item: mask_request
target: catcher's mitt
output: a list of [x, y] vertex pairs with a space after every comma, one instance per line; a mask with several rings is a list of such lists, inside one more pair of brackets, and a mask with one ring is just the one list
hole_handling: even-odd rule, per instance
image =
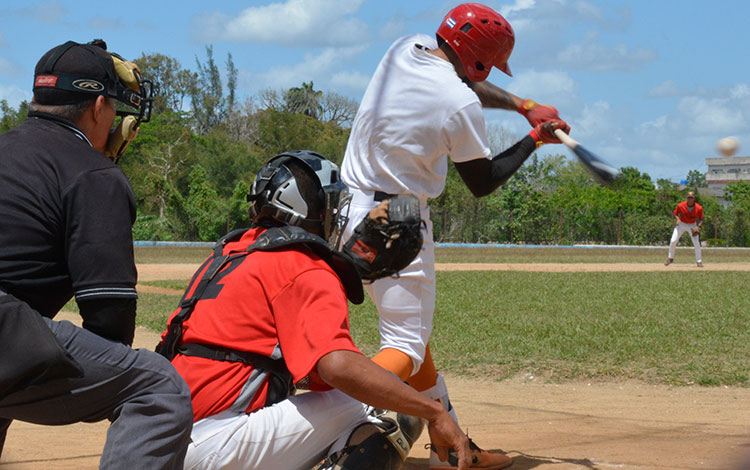
[[697, 226], [695, 227], [691, 227], [691, 235], [694, 236], [700, 235], [701, 231], [701, 227]]
[[383, 202], [369, 213], [354, 230], [351, 237], [344, 246], [342, 253], [353, 261], [362, 279], [372, 281], [395, 274], [410, 264], [420, 251], [423, 241], [421, 230], [422, 223], [419, 202], [414, 196], [397, 196]]

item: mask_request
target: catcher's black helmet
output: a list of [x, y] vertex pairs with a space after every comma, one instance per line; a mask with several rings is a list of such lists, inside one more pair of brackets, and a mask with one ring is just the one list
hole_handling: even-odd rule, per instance
[[299, 226], [326, 239], [331, 247], [336, 248], [347, 221], [350, 196], [347, 188], [339, 178], [339, 169], [336, 165], [315, 152], [303, 151], [286, 152], [273, 157], [259, 171], [247, 197], [248, 201], [252, 203], [249, 212], [252, 222], [257, 225], [290, 225]]

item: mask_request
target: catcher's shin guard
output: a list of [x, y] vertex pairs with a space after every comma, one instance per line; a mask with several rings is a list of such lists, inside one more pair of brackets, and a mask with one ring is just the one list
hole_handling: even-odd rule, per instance
[[412, 446], [422, 432], [423, 423], [420, 418], [388, 412], [378, 418], [383, 422], [378, 424], [372, 423], [365, 423], [355, 428], [350, 435], [346, 445], [343, 449], [335, 453], [315, 467], [315, 470], [396, 470], [400, 469], [405, 461]]

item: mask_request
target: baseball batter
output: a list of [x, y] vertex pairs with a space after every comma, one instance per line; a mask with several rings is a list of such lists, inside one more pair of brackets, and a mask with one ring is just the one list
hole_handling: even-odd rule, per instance
[[[12, 419], [48, 425], [111, 420], [100, 462], [100, 469], [181, 469], [192, 425], [189, 388], [166, 360], [152, 351], [130, 349], [134, 336], [136, 305], [136, 271], [131, 230], [135, 217], [135, 197], [127, 177], [112, 160], [120, 156], [127, 141], [113, 141], [110, 133], [116, 117], [115, 99], [122, 102], [122, 111], [135, 113], [124, 117], [136, 127], [150, 97], [136, 67], [107, 51], [105, 42], [98, 40], [83, 45], [70, 41], [43, 54], [35, 69], [34, 96], [27, 121], [0, 136], [0, 346], [0, 449]], [[83, 328], [52, 319], [74, 295], [83, 319]]]
[[[157, 350], [169, 357], [191, 388], [195, 422], [185, 464], [185, 469], [292, 469], [329, 468], [398, 470], [402, 465], [425, 420], [443, 455], [451, 446], [460, 449], [460, 468], [468, 468], [470, 457], [468, 440], [444, 407], [420, 394], [360, 353], [350, 336], [347, 297], [356, 304], [363, 300], [362, 284], [354, 265], [330, 249], [324, 239], [335, 238], [337, 222], [326, 229], [323, 220], [341, 221], [347, 188], [338, 179], [338, 167], [313, 152], [289, 152], [272, 158], [259, 172], [248, 197], [253, 228], [231, 232], [218, 243], [213, 254], [196, 273]], [[363, 403], [419, 417], [398, 415], [393, 420]], [[303, 385], [311, 391], [294, 396], [290, 384]]]
[[[427, 343], [432, 330], [435, 303], [435, 265], [433, 236], [427, 201], [440, 195], [446, 182], [448, 155], [465, 183], [476, 197], [488, 195], [508, 179], [542, 143], [559, 143], [552, 132], [557, 128], [569, 131], [567, 124], [559, 119], [557, 110], [513, 95], [485, 81], [493, 66], [510, 75], [508, 60], [514, 45], [514, 31], [502, 16], [486, 6], [471, 3], [460, 5], [450, 11], [437, 30], [436, 38], [418, 34], [400, 38], [389, 48], [372, 77], [355, 118], [342, 166], [342, 178], [352, 192], [351, 218], [359, 219], [382, 200], [394, 195], [411, 194], [419, 198], [426, 223], [423, 248], [418, 257], [397, 277], [381, 279], [365, 287], [378, 308], [381, 349], [373, 360], [393, 372], [427, 397], [441, 401], [455, 418], [444, 379], [436, 372]], [[524, 115], [533, 127], [530, 134], [502, 153], [492, 156], [487, 141], [482, 106], [514, 110]], [[472, 443], [473, 463], [471, 468], [500, 469], [512, 464], [512, 460], [504, 454], [485, 452]], [[455, 468], [454, 464], [431, 453], [431, 469]]]
[[696, 202], [695, 192], [691, 191], [687, 193], [686, 200], [678, 204], [674, 211], [675, 225], [670, 242], [668, 257], [664, 264], [667, 266], [673, 263], [678, 242], [682, 235], [686, 232], [690, 233], [691, 240], [694, 246], [696, 262], [698, 267], [703, 267], [700, 242], [700, 234], [704, 219], [702, 206]]

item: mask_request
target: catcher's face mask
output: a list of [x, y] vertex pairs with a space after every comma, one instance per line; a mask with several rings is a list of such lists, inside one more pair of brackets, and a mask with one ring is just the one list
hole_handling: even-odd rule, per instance
[[[87, 95], [100, 95], [115, 99], [121, 104], [116, 112], [122, 119], [110, 132], [105, 154], [116, 162], [123, 153], [128, 144], [136, 137], [140, 123], [150, 121], [154, 90], [154, 86], [151, 81], [143, 79], [136, 64], [127, 61], [117, 54], [106, 50], [106, 43], [101, 40], [95, 40], [89, 43], [81, 44], [69, 41], [53, 49], [45, 61], [40, 63], [35, 75], [34, 91], [50, 92], [56, 90], [63, 92], [72, 92], [74, 96]], [[92, 53], [85, 59], [101, 65], [93, 68], [99, 71], [92, 76], [82, 73], [68, 73], [61, 71], [58, 62], [70, 49], [75, 47], [82, 48]]]
[[[256, 223], [269, 219], [286, 224], [299, 226], [311, 232], [320, 234], [334, 250], [338, 245], [348, 220], [349, 205], [351, 198], [347, 188], [339, 179], [337, 166], [316, 153], [307, 151], [293, 151], [276, 156], [260, 169], [246, 199], [253, 204], [250, 209], [250, 218]], [[310, 206], [303, 195], [293, 174], [284, 164], [291, 159], [301, 161], [309, 171], [310, 176], [318, 188], [319, 206], [323, 207], [322, 218], [317, 214], [310, 214]]]
[[340, 180], [334, 183], [323, 187], [326, 200], [326, 205], [323, 222], [325, 237], [330, 247], [334, 249], [338, 249], [344, 232], [349, 220], [348, 215], [352, 196], [349, 192], [347, 187]]

